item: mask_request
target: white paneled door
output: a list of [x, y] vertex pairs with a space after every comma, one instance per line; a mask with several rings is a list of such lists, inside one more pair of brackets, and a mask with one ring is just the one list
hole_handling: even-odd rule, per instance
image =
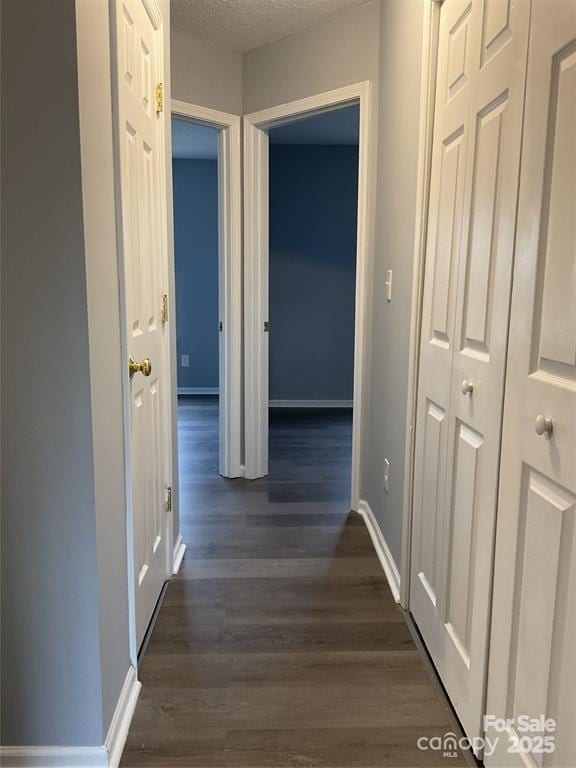
[[[576, 759], [576, 170], [576, 3], [572, 0], [535, 0], [532, 19], [516, 255], [504, 421], [494, 583], [494, 597], [487, 707], [487, 714], [512, 720], [496, 753], [485, 761], [492, 766], [573, 766]], [[520, 716], [552, 718], [557, 721], [556, 731], [527, 732], [518, 727]], [[530, 738], [552, 736], [556, 745], [553, 753], [534, 751], [522, 756], [514, 746], [535, 747]]]
[[484, 705], [502, 414], [519, 169], [530, 8], [530, 0], [445, 0], [441, 8], [431, 185], [420, 360], [415, 474], [411, 610], [468, 737], [481, 736]]
[[159, 14], [154, 14], [154, 4], [148, 0], [119, 0], [115, 3], [116, 19], [118, 111], [118, 139], [120, 162], [121, 223], [123, 252], [126, 323], [127, 364], [130, 368], [129, 387], [129, 462], [132, 529], [136, 627], [136, 643], [140, 647], [167, 574], [166, 548], [168, 472], [166, 434], [169, 371], [165, 365], [167, 340], [163, 320], [163, 297], [166, 292], [166, 249], [164, 233], [165, 210], [162, 197], [164, 164], [163, 126], [157, 99], [157, 85], [162, 77], [162, 44]]

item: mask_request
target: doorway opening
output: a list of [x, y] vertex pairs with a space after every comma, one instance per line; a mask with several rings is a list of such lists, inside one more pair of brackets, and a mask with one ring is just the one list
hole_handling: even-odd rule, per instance
[[240, 118], [177, 101], [172, 102], [172, 145], [174, 244], [174, 273], [176, 304], [176, 338], [172, 369], [176, 374], [178, 403], [173, 419], [177, 424], [179, 459], [185, 463], [194, 462], [198, 449], [203, 457], [203, 471], [228, 477], [241, 477], [241, 363], [240, 298], [241, 294], [240, 191]]
[[[180, 117], [172, 116], [172, 159], [176, 317], [176, 358], [178, 409], [179, 465], [185, 474], [189, 464], [197, 465], [200, 454], [203, 474], [216, 475], [220, 472], [219, 449], [220, 322], [219, 315], [218, 168], [218, 129]], [[180, 484], [180, 499], [185, 503], [187, 489]]]
[[351, 465], [354, 377], [354, 350], [358, 179], [359, 104], [351, 104], [269, 129], [269, 343], [269, 468], [272, 479], [280, 471], [288, 449], [301, 456], [302, 481], [314, 482], [319, 473], [326, 479], [330, 474], [330, 484], [323, 487], [323, 499], [327, 494], [348, 504]]
[[[370, 120], [370, 83], [361, 83], [244, 116], [244, 192], [245, 398], [245, 476], [251, 478], [264, 477], [269, 472], [269, 405], [286, 407], [284, 400], [300, 400], [299, 406], [336, 406], [349, 409], [352, 399], [351, 470], [348, 497], [351, 510], [359, 508], [360, 437], [363, 400], [367, 250], [369, 124]], [[352, 280], [353, 291], [342, 294], [340, 307], [331, 305], [324, 315], [321, 307], [330, 297], [331, 270], [314, 276], [310, 266], [318, 262], [318, 252], [303, 260], [300, 282], [294, 278], [296, 261], [284, 248], [281, 237], [293, 238], [290, 221], [281, 223], [290, 204], [290, 190], [274, 180], [279, 152], [276, 142], [297, 142], [290, 135], [307, 136], [306, 142], [312, 142], [309, 161], [322, 141], [336, 146], [349, 144], [350, 161], [355, 154], [355, 175], [353, 185], [332, 180], [332, 186], [339, 185], [340, 196], [332, 188], [310, 195], [311, 182], [298, 190], [298, 200], [308, 194], [309, 233], [302, 240], [310, 242], [313, 234], [321, 239], [327, 264], [344, 242], [349, 242], [347, 272], [352, 271], [350, 255], [355, 256], [355, 275]], [[278, 363], [286, 348], [298, 356], [296, 397], [281, 398], [277, 393], [292, 381], [287, 372], [278, 374]], [[278, 300], [290, 279], [295, 281], [292, 290], [286, 292], [293, 305], [286, 320], [272, 319], [279, 306]], [[338, 207], [346, 196], [353, 197], [349, 210], [353, 218], [346, 235], [340, 229], [342, 214]], [[296, 297], [307, 294], [313, 298], [307, 312], [297, 312]], [[313, 371], [326, 386], [324, 396], [316, 396], [312, 387]], [[338, 371], [327, 376], [326, 359], [332, 354]], [[278, 214], [273, 211], [273, 193], [285, 198]], [[327, 216], [322, 216], [323, 196], [332, 198], [332, 207]], [[346, 131], [355, 133], [356, 146], [340, 135]], [[275, 353], [272, 339], [275, 333], [283, 339]], [[352, 320], [344, 334], [341, 325], [351, 315]], [[352, 376], [351, 392], [344, 384]], [[324, 164], [334, 174], [333, 162]], [[302, 161], [308, 173], [311, 163]], [[280, 261], [275, 250], [279, 242]]]

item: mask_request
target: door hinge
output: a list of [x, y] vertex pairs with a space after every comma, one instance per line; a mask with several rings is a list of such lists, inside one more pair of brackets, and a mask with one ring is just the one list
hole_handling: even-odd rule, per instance
[[166, 324], [168, 321], [168, 297], [165, 293], [162, 298], [162, 303], [161, 320], [162, 324]]
[[169, 485], [166, 490], [167, 490], [166, 500], [165, 507], [166, 512], [171, 512], [172, 510], [172, 489]]
[[162, 113], [164, 109], [164, 100], [163, 83], [159, 82], [156, 86], [155, 92], [156, 100], [156, 110], [157, 114]]
[[221, 321], [219, 321], [219, 332], [223, 332], [223, 322]]
[[264, 324], [264, 332], [268, 333], [270, 329], [270, 325], [269, 321], [265, 321]]

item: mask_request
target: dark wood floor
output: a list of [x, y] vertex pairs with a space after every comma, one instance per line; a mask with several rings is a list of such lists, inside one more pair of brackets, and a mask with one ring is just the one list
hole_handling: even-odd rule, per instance
[[272, 411], [270, 427], [270, 476], [257, 482], [218, 478], [217, 401], [206, 398], [182, 400], [180, 413], [181, 528], [188, 549], [179, 575], [170, 583], [139, 672], [143, 685], [121, 766], [265, 768], [284, 766], [326, 768], [379, 768], [465, 764], [463, 758], [444, 758], [439, 752], [418, 750], [417, 739], [455, 729], [449, 710], [436, 691], [401, 613], [392, 598], [361, 517], [348, 512], [352, 414], [345, 411]]

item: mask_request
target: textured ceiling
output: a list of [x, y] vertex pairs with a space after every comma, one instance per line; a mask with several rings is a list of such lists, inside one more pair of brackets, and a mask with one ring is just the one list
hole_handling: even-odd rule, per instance
[[218, 152], [218, 130], [186, 120], [176, 118], [172, 118], [172, 159], [216, 159]]
[[264, 44], [271, 42], [291, 33], [305, 28], [334, 13], [350, 8], [367, 4], [373, 0], [171, 0], [171, 23], [174, 28], [193, 37], [210, 41], [240, 52], [245, 52]]

